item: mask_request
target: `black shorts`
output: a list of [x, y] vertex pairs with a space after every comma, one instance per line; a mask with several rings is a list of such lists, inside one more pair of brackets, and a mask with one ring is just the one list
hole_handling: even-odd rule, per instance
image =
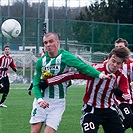
[[82, 113], [81, 122], [80, 120], [82, 127], [82, 132], [85, 133], [97, 133], [100, 125], [102, 125], [103, 128], [105, 133], [125, 133], [125, 129], [119, 116], [118, 115], [118, 114], [114, 108], [112, 106], [112, 110], [111, 108], [98, 109], [100, 108], [95, 108], [85, 104], [82, 108]]
[[130, 107], [133, 113], [133, 104], [129, 104]]
[[1, 82], [3, 84], [3, 88], [0, 89], [0, 93], [3, 93], [8, 94], [9, 92], [9, 90], [10, 84], [8, 76], [4, 77], [0, 80], [0, 84]]
[[125, 103], [121, 104], [117, 107], [121, 110], [123, 116], [120, 117], [123, 117], [123, 123], [126, 129], [131, 128], [133, 129], [133, 113], [130, 105]]

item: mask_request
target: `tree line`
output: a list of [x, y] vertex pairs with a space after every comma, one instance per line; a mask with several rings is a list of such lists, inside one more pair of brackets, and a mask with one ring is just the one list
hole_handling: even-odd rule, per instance
[[[126, 23], [131, 24], [132, 22], [132, 11], [133, 9], [132, 4], [132, 0], [100, 0], [100, 2], [97, 0], [95, 0], [95, 2], [87, 6], [81, 7], [67, 7], [67, 8], [63, 6], [61, 7], [54, 7], [54, 10], [53, 7], [49, 7], [49, 19], [52, 19], [52, 14], [54, 11], [54, 18], [57, 19], [64, 19], [66, 16], [66, 9], [67, 11], [67, 15], [68, 19], [85, 20], [89, 21], [93, 19], [92, 18], [96, 21], [101, 22], [106, 22], [117, 23], [118, 19], [120, 23]], [[45, 16], [45, 9], [44, 11], [45, 6], [45, 2], [37, 3], [29, 3], [27, 2], [29, 1], [25, 0], [24, 1], [23, 3], [22, 0], [15, 0], [10, 7], [11, 8], [8, 8], [8, 5], [2, 6], [1, 5], [2, 14], [3, 16], [7, 16], [9, 15], [8, 13], [10, 12], [10, 16], [18, 17], [22, 17], [23, 15], [23, 8], [25, 3], [25, 16], [28, 17], [37, 17], [38, 11], [38, 6], [40, 9], [40, 18], [44, 18]], [[8, 9], [10, 10], [9, 12]]]

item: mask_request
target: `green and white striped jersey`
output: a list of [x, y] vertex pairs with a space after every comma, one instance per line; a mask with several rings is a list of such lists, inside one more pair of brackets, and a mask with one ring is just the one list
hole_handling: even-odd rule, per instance
[[58, 54], [56, 57], [52, 58], [48, 56], [48, 53], [44, 54], [41, 58], [40, 57], [36, 63], [36, 70], [34, 76], [34, 83], [33, 81], [34, 87], [34, 92], [36, 99], [44, 97], [49, 98], [56, 98], [58, 99], [65, 98], [66, 94], [67, 88], [69, 85], [69, 81], [61, 83], [61, 84], [51, 86], [47, 87], [43, 93], [42, 95], [41, 91], [39, 87], [38, 86], [38, 85], [40, 81], [40, 78], [42, 74], [42, 69], [44, 69], [49, 72], [52, 73], [53, 77], [55, 75], [61, 74], [61, 73], [69, 71], [70, 68], [73, 67], [77, 69], [80, 72], [88, 76], [90, 76], [98, 78], [100, 74], [100, 72], [96, 70], [96, 69], [91, 66], [87, 64], [86, 64], [80, 60], [72, 54], [69, 52], [65, 50], [60, 50], [59, 49]]

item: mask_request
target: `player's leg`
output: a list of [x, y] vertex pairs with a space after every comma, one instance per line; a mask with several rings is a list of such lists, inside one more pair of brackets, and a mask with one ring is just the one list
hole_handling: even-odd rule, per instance
[[82, 127], [82, 133], [97, 133], [99, 128], [99, 124], [100, 125], [98, 121], [96, 120], [98, 119], [97, 115], [94, 114], [94, 108], [85, 104], [84, 106], [83, 104], [82, 111], [82, 116], [80, 122], [80, 123]]
[[5, 90], [3, 84], [2, 79], [0, 79], [0, 93], [2, 93], [3, 94]]
[[118, 106], [118, 107], [121, 111], [121, 115], [125, 129], [132, 128], [133, 130], [132, 124], [133, 126], [132, 117], [132, 113], [133, 113], [129, 105], [130, 104], [123, 103]]
[[50, 126], [46, 126], [44, 130], [44, 133], [55, 133], [56, 131], [52, 128]]
[[105, 132], [106, 133], [125, 133], [125, 129], [119, 116], [117, 112], [113, 107], [113, 109], [109, 108], [104, 110], [106, 111], [102, 113], [104, 114], [102, 115], [106, 114], [106, 117], [104, 117], [106, 121], [103, 121], [102, 124], [103, 128]]
[[40, 107], [38, 103], [37, 102], [36, 97], [33, 102], [33, 107], [31, 113], [31, 117], [30, 121], [31, 127], [31, 133], [40, 133], [40, 131], [44, 122], [46, 119], [46, 112], [44, 108]]
[[9, 89], [10, 85], [8, 76], [1, 79], [2, 80], [3, 88], [2, 88], [3, 90], [3, 94], [1, 99], [0, 102], [1, 107], [8, 107], [2, 103], [6, 102], [5, 101], [9, 92]]
[[133, 104], [131, 104], [129, 105], [133, 113]]
[[124, 103], [122, 104], [121, 104], [118, 106], [120, 109], [122, 113], [123, 117], [123, 122], [124, 126], [126, 129], [131, 128], [133, 129], [132, 125], [133, 125], [132, 117], [133, 117], [132, 113], [133, 113], [129, 105], [129, 104]]
[[32, 124], [31, 125], [31, 133], [40, 133], [41, 131], [41, 130], [43, 123], [39, 122], [40, 123]]
[[132, 111], [132, 131], [133, 129], [133, 104], [131, 104], [129, 105]]
[[0, 79], [0, 94], [2, 89], [3, 88], [3, 84], [1, 78]]
[[26, 90], [28, 90], [28, 94], [31, 95], [31, 93], [33, 86], [33, 81], [32, 81], [29, 88]]
[[47, 116], [46, 123], [45, 121], [46, 126], [44, 130], [44, 133], [55, 133], [57, 131], [61, 121], [63, 113], [64, 113], [66, 105], [66, 103], [65, 99], [55, 99], [57, 100], [53, 99], [51, 99], [48, 101], [50, 105], [49, 108], [46, 108]]
[[131, 128], [133, 132], [133, 112], [132, 114], [132, 123]]

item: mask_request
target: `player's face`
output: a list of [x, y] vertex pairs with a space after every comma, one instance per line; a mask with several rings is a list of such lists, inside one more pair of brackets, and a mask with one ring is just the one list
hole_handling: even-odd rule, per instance
[[110, 71], [114, 73], [121, 67], [123, 63], [123, 59], [116, 56], [117, 55], [112, 55], [111, 58], [108, 59], [108, 66]]
[[56, 56], [58, 53], [58, 46], [60, 42], [55, 36], [51, 34], [50, 36], [46, 37], [43, 38], [44, 42], [44, 45], [46, 49], [47, 52], [48, 50], [48, 54], [52, 56]]
[[115, 43], [115, 47], [118, 48], [125, 47], [125, 46], [124, 42], [119, 42], [121, 43]]
[[11, 48], [7, 47], [4, 49], [4, 53], [7, 55], [11, 54], [10, 53], [10, 49]]

